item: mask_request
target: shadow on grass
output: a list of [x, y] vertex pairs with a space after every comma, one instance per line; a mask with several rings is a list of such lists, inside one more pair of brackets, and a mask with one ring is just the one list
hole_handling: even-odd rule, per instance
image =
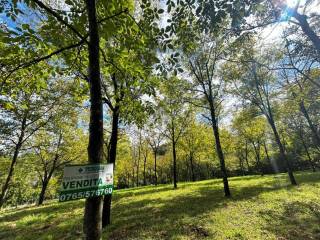
[[[190, 229], [197, 227], [197, 221], [210, 212], [227, 206], [232, 202], [252, 199], [262, 193], [277, 191], [285, 188], [289, 190], [294, 188], [287, 180], [287, 176], [283, 174], [274, 178], [269, 176], [263, 178], [257, 182], [248, 182], [248, 186], [231, 186], [232, 198], [228, 199], [223, 197], [223, 193], [222, 184], [218, 185], [216, 181], [214, 185], [210, 181], [198, 182], [195, 192], [179, 193], [170, 199], [160, 198], [146, 199], [118, 204], [113, 208], [113, 224], [104, 232], [108, 233], [109, 239], [117, 240], [120, 239], [144, 239], [148, 236], [152, 236], [156, 239], [173, 239], [178, 236], [185, 236], [189, 239], [196, 239], [208, 236], [214, 240], [214, 233], [208, 233], [204, 234], [198, 231], [190, 232]], [[300, 183], [319, 182], [320, 177], [313, 174], [306, 174], [305, 176], [297, 173], [297, 178]], [[189, 225], [185, 219], [195, 219], [194, 225]], [[177, 191], [185, 188], [187, 184], [183, 184]], [[281, 180], [281, 184], [277, 183]], [[198, 226], [201, 227], [201, 222]]]
[[[188, 239], [199, 239], [203, 238], [214, 239], [214, 233], [202, 227], [201, 219], [205, 219], [206, 215], [215, 210], [226, 207], [230, 203], [245, 200], [249, 200], [263, 193], [276, 191], [286, 188], [291, 188], [285, 174], [275, 176], [257, 177], [248, 176], [243, 178], [231, 179], [232, 198], [228, 199], [223, 197], [223, 186], [220, 179], [191, 183], [181, 183], [178, 190], [173, 190], [171, 185], [150, 186], [138, 189], [121, 190], [115, 193], [112, 212], [112, 224], [104, 230], [106, 238], [115, 240], [138, 239], [169, 239], [184, 236]], [[81, 239], [82, 231], [82, 217], [84, 201], [75, 201], [61, 204], [46, 205], [40, 208], [21, 209], [0, 217], [0, 239]], [[289, 218], [283, 218], [275, 212], [260, 212], [261, 217], [275, 219], [280, 224], [287, 224], [293, 229], [308, 217], [300, 218], [291, 223]], [[302, 173], [304, 174], [296, 174], [299, 183], [320, 183], [320, 174]], [[299, 202], [294, 205], [285, 206], [286, 212], [297, 205], [299, 209], [311, 209], [310, 206], [298, 206]], [[277, 224], [267, 226], [266, 230], [277, 232]], [[279, 232], [279, 236], [286, 236], [287, 230], [283, 229], [283, 233]], [[311, 234], [315, 234], [319, 229], [315, 227]], [[309, 239], [301, 237], [292, 239]], [[131, 199], [126, 202], [126, 198]]]
[[77, 239], [76, 236], [80, 237], [82, 228], [82, 214], [74, 214], [73, 211], [76, 210], [81, 211], [84, 205], [84, 201], [71, 201], [73, 202], [60, 203], [56, 203], [49, 205], [45, 205], [35, 208], [26, 208], [15, 210], [11, 210], [7, 213], [4, 213], [4, 216], [0, 216], [0, 239], [19, 239], [23, 240], [34, 239]]
[[275, 210], [261, 211], [258, 213], [269, 223], [265, 227], [266, 230], [276, 233], [278, 239], [302, 240], [307, 240], [320, 239], [320, 205], [316, 203], [312, 202], [301, 202], [295, 201], [290, 203], [282, 203], [284, 210], [280, 212]]

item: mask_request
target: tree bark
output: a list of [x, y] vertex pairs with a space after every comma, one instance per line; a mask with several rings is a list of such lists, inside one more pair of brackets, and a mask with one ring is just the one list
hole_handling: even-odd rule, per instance
[[310, 129], [313, 134], [314, 137], [316, 141], [317, 146], [319, 147], [320, 145], [320, 138], [318, 132], [311, 119], [305, 106], [303, 101], [301, 101], [299, 105], [300, 105], [300, 110], [305, 118], [306, 118], [307, 121]]
[[247, 166], [248, 172], [250, 172], [250, 166], [248, 160], [248, 144], [246, 139], [245, 146], [245, 159]]
[[155, 185], [157, 186], [158, 181], [157, 176], [157, 151], [155, 148], [154, 153], [154, 173]]
[[[89, 57], [89, 65], [88, 69], [89, 71], [90, 93], [90, 118], [89, 133], [88, 156], [89, 163], [102, 163], [103, 155], [103, 113], [102, 98], [100, 74], [99, 53], [99, 37], [97, 20], [96, 15], [96, 0], [86, 0], [86, 8], [88, 17], [89, 39], [88, 49]], [[84, 228], [85, 238], [88, 240], [99, 240], [102, 236], [102, 196], [94, 197], [87, 198], [85, 203], [84, 224]]]
[[302, 30], [313, 44], [317, 51], [320, 56], [320, 39], [312, 29], [309, 24], [307, 20], [307, 16], [302, 14], [299, 14], [294, 8], [293, 13], [293, 17], [298, 20], [300, 26]]
[[143, 179], [144, 177], [143, 181], [144, 187], [146, 184], [146, 168], [147, 156], [145, 156], [144, 158], [144, 162], [143, 175]]
[[173, 159], [173, 173], [174, 187], [176, 190], [177, 186], [177, 175], [176, 160], [176, 144], [174, 140], [172, 141]]
[[302, 129], [299, 129], [299, 135], [303, 146], [307, 155], [308, 159], [309, 162], [313, 172], [316, 172], [316, 169], [312, 159], [309, 152], [307, 145], [304, 140], [303, 137]]
[[38, 205], [42, 205], [44, 200], [47, 187], [50, 179], [47, 179], [45, 178], [42, 183], [42, 186], [41, 191], [39, 195], [38, 201]]
[[[110, 140], [110, 148], [108, 156], [108, 163], [113, 163], [115, 167], [117, 149], [118, 135], [119, 114], [119, 107], [115, 106], [112, 113], [113, 114], [112, 119], [112, 130]], [[110, 194], [111, 195], [106, 195], [104, 198], [103, 206], [102, 221], [102, 226], [103, 228], [110, 224], [111, 222], [111, 211], [112, 195]]]
[[271, 164], [271, 160], [268, 152], [267, 146], [265, 141], [264, 140], [263, 144], [266, 156], [269, 163]]
[[261, 162], [260, 155], [260, 147], [259, 142], [257, 147], [253, 141], [252, 140], [252, 145], [253, 145], [256, 157], [257, 164], [261, 174], [262, 177], [264, 174]]
[[0, 208], [2, 207], [6, 200], [7, 190], [8, 192], [9, 187], [13, 174], [15, 166], [16, 165], [20, 150], [21, 149], [25, 133], [26, 127], [26, 123], [27, 119], [26, 114], [25, 114], [22, 120], [21, 127], [20, 135], [18, 139], [18, 141], [15, 147], [14, 154], [12, 159], [7, 177], [1, 191], [0, 200]]
[[190, 156], [190, 164], [191, 172], [192, 180], [194, 183], [195, 179], [194, 167], [193, 158], [193, 153], [191, 153]]
[[141, 131], [140, 134], [140, 138], [138, 150], [138, 156], [137, 165], [137, 169], [136, 184], [138, 188], [139, 185], [139, 169], [140, 165], [139, 167], [140, 163], [141, 151], [140, 146], [141, 148]]
[[231, 195], [228, 182], [227, 173], [225, 165], [224, 155], [222, 150], [221, 141], [220, 143], [219, 128], [216, 120], [216, 116], [214, 107], [213, 102], [209, 99], [210, 108], [211, 120], [211, 121], [213, 132], [215, 139], [216, 150], [219, 158], [220, 164], [220, 168], [223, 176], [223, 180], [225, 197], [230, 197]]
[[284, 147], [281, 141], [276, 127], [272, 117], [268, 116], [267, 118], [270, 125], [273, 131], [275, 138], [277, 144], [279, 149], [280, 155], [280, 156], [285, 163], [289, 178], [292, 185], [297, 185], [297, 183], [293, 174], [292, 169], [290, 162], [287, 158]]

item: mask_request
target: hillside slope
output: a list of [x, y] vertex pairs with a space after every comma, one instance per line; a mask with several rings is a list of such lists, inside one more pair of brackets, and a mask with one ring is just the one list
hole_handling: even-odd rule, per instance
[[[104, 239], [227, 239], [293, 239], [297, 240], [320, 239], [320, 173], [308, 173], [297, 173], [297, 179], [300, 184], [296, 187], [289, 186], [286, 174], [263, 176], [251, 176], [230, 178], [230, 183], [232, 194], [232, 199], [224, 199], [221, 180], [210, 180], [191, 183], [180, 183], [177, 190], [173, 190], [171, 185], [152, 186], [116, 191], [113, 198], [112, 223], [104, 232]], [[0, 211], [0, 239], [82, 239], [82, 220], [84, 200], [64, 203], [51, 202], [39, 207], [32, 207], [14, 210]]]

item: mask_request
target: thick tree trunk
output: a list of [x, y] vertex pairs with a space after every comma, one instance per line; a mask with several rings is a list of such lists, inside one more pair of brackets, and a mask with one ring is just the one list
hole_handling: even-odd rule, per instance
[[[89, 137], [88, 152], [88, 157], [89, 163], [101, 163], [103, 158], [103, 110], [102, 103], [101, 82], [100, 75], [99, 52], [99, 37], [97, 20], [96, 15], [96, 0], [85, 0], [86, 4], [89, 26], [88, 24], [89, 32], [89, 42], [88, 46], [89, 60], [89, 65], [88, 69], [89, 71], [90, 93], [90, 104], [91, 102], [90, 113]], [[87, 240], [99, 240], [102, 236], [102, 197], [91, 197], [86, 199], [84, 217], [84, 231]]]
[[226, 169], [225, 164], [224, 156], [220, 140], [219, 132], [219, 128], [216, 119], [215, 111], [213, 103], [209, 99], [211, 117], [211, 121], [213, 132], [215, 139], [216, 150], [219, 158], [220, 164], [220, 168], [223, 176], [224, 192], [226, 197], [230, 197], [231, 195], [228, 182], [227, 173]]
[[280, 155], [280, 156], [285, 163], [289, 178], [292, 185], [297, 185], [297, 183], [293, 174], [292, 169], [290, 162], [287, 158], [284, 147], [281, 141], [276, 127], [272, 117], [269, 116], [268, 119], [268, 121], [273, 131], [275, 138], [277, 144], [279, 149]]
[[309, 24], [307, 20], [307, 16], [298, 13], [297, 10], [293, 10], [293, 17], [298, 20], [300, 26], [302, 30], [313, 44], [317, 51], [320, 56], [320, 39], [312, 29]]

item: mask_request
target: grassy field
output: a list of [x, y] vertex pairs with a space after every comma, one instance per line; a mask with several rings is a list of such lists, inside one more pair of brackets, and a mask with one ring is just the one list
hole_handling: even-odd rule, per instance
[[[289, 186], [286, 174], [262, 176], [251, 176], [230, 178], [230, 185], [232, 193], [232, 199], [224, 199], [221, 180], [210, 180], [191, 183], [180, 183], [177, 190], [173, 190], [171, 185], [152, 186], [116, 191], [113, 198], [112, 223], [104, 232], [103, 239], [217, 239], [282, 239], [292, 239], [297, 240], [320, 239], [320, 173], [304, 173], [295, 174], [300, 185], [296, 187]], [[0, 212], [0, 239], [60, 239], [82, 239], [82, 223], [84, 200], [64, 203], [51, 202], [40, 207], [33, 207], [4, 211]]]

